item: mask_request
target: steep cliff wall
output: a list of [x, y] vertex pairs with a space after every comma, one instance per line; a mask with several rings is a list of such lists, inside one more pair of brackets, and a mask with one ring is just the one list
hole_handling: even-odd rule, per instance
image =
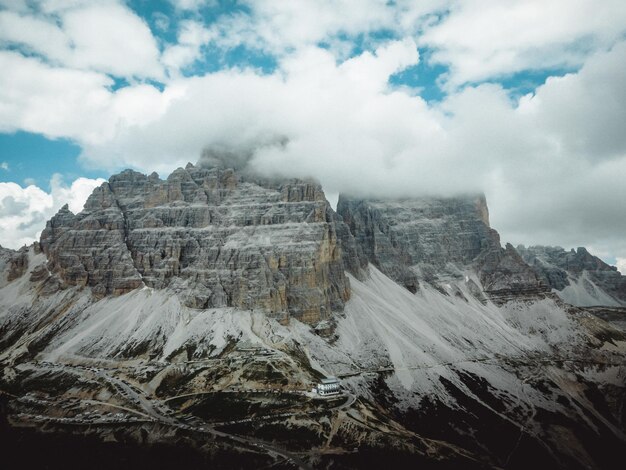
[[356, 199], [343, 195], [339, 199], [337, 211], [348, 225], [366, 257], [383, 272], [412, 291], [416, 290], [421, 280], [437, 285], [452, 279], [462, 279], [466, 268], [475, 270], [484, 291], [494, 298], [505, 299], [517, 295], [535, 294], [545, 291], [545, 287], [534, 272], [523, 261], [512, 246], [501, 248], [499, 234], [489, 226], [489, 217], [486, 201], [483, 195], [451, 198], [429, 197], [391, 200]]
[[576, 305], [585, 306], [599, 305], [626, 306], [626, 276], [621, 275], [614, 266], [610, 266], [597, 257], [592, 255], [584, 248], [572, 249], [568, 251], [560, 247], [540, 246], [527, 247], [520, 245], [517, 250], [523, 258], [551, 288], [555, 289], [565, 300]]
[[292, 315], [305, 321], [314, 322], [327, 317], [332, 310], [340, 310], [350, 295], [349, 282], [344, 272], [346, 268], [358, 275], [361, 266], [352, 237], [330, 207], [319, 184], [301, 180], [275, 181], [239, 174], [228, 168], [200, 168], [190, 165], [175, 171], [164, 182], [155, 174], [148, 176], [129, 170], [115, 176], [94, 191], [80, 214], [74, 215], [65, 207], [49, 222], [41, 237], [42, 249], [49, 259], [49, 269], [58, 274], [67, 285], [89, 286], [96, 295], [118, 295], [143, 286], [158, 289], [168, 288], [182, 297], [187, 305], [196, 308], [231, 306], [246, 309], [259, 308], [279, 316]]

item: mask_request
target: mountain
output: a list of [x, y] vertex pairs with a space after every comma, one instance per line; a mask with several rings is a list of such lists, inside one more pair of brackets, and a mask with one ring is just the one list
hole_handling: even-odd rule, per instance
[[445, 289], [452, 282], [465, 280], [477, 295], [484, 293], [492, 300], [518, 298], [523, 295], [541, 296], [546, 290], [546, 286], [539, 277], [520, 257], [512, 246], [501, 247], [499, 234], [490, 227], [488, 209], [484, 195], [451, 198], [429, 198], [390, 200], [354, 199], [340, 195], [337, 210], [347, 224], [369, 261], [384, 273], [413, 292], [417, 291], [420, 279]]
[[[88, 449], [105, 468], [133, 460], [133, 469], [184, 464], [190, 467], [366, 468], [374, 466], [445, 468], [611, 468], [626, 444], [626, 334], [618, 328], [625, 312], [611, 303], [611, 317], [568, 302], [554, 280], [588, 277], [612, 299], [623, 278], [584, 255], [567, 264], [531, 262], [528, 249], [501, 246], [498, 233], [490, 226], [485, 196], [472, 195], [443, 198], [370, 199], [341, 195], [335, 213], [317, 182], [297, 179], [271, 179], [213, 162], [178, 169], [165, 180], [128, 170], [116, 175], [93, 192], [79, 215], [64, 207], [48, 223], [39, 243], [19, 251], [0, 249], [0, 418], [0, 434], [10, 454], [27, 467], [37, 459], [28, 448]], [[344, 390], [340, 396], [321, 397], [311, 390], [323, 377], [338, 376]], [[49, 468], [80, 467], [78, 453], [46, 454]]]
[[81, 213], [74, 216], [66, 206], [48, 223], [41, 237], [41, 249], [50, 261], [48, 268], [58, 277], [63, 286], [88, 286], [96, 296], [120, 295], [141, 287], [170, 290], [184, 297], [184, 304], [192, 308], [233, 307], [244, 309], [260, 308], [278, 316], [290, 315], [312, 323], [329, 316], [332, 310], [341, 310], [349, 295], [348, 281], [344, 273], [346, 267], [358, 272], [358, 261], [343, 255], [339, 239], [348, 232], [330, 207], [319, 184], [297, 180], [281, 182], [263, 181], [238, 175], [231, 169], [215, 168], [199, 168], [189, 165], [175, 171], [164, 182], [155, 174], [148, 176], [129, 170], [115, 176], [92, 193]]
[[583, 247], [567, 251], [560, 247], [531, 246], [527, 248], [522, 245], [516, 248], [526, 262], [530, 265], [546, 284], [550, 286], [564, 301], [577, 306], [595, 306], [626, 307], [626, 276], [621, 275], [614, 266], [610, 266], [597, 257], [592, 255]]

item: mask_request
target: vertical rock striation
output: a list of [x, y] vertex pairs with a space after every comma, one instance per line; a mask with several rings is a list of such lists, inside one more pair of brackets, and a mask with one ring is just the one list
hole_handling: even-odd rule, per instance
[[494, 299], [506, 299], [525, 294], [534, 295], [545, 291], [545, 286], [520, 257], [512, 246], [501, 248], [499, 234], [489, 226], [489, 213], [484, 195], [449, 198], [430, 197], [388, 200], [376, 199], [356, 199], [340, 195], [337, 211], [348, 225], [367, 259], [387, 275], [415, 293], [421, 279], [436, 286], [454, 279], [461, 279], [467, 269], [475, 270], [485, 292]]
[[243, 309], [262, 309], [281, 317], [292, 315], [306, 322], [314, 322], [327, 317], [334, 310], [341, 310], [350, 293], [349, 281], [344, 272], [347, 268], [359, 276], [363, 263], [349, 231], [331, 209], [319, 184], [302, 180], [272, 180], [238, 173], [231, 169], [218, 167], [203, 168], [190, 165], [176, 170], [163, 182], [156, 173], [147, 176], [129, 169], [116, 175], [93, 192], [81, 213], [74, 215], [65, 207], [49, 222], [41, 237], [41, 247], [50, 260], [49, 267], [69, 285], [90, 286], [96, 295], [116, 295], [144, 286], [175, 291], [189, 307], [202, 308], [231, 306]]

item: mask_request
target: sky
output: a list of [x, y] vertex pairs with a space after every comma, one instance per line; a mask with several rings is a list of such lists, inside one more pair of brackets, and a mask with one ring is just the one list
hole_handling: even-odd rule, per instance
[[77, 213], [94, 187], [125, 167], [167, 176], [174, 168], [198, 161], [203, 151], [246, 156], [248, 165], [261, 173], [317, 178], [331, 198], [342, 192], [363, 196], [392, 197], [486, 193], [493, 227], [500, 232], [503, 243], [584, 247], [626, 273], [626, 3], [622, 0], [235, 0], [0, 0], [0, 245], [14, 249], [37, 239], [46, 222], [65, 202]]

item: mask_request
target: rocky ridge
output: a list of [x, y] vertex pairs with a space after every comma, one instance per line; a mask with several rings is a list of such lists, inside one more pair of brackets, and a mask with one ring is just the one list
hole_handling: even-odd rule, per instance
[[28, 248], [24, 247], [17, 251], [0, 247], [0, 273], [5, 278], [0, 280], [0, 286], [7, 282], [10, 282], [24, 275], [28, 267]]
[[608, 305], [613, 306], [626, 306], [626, 276], [621, 275], [616, 267], [608, 265], [599, 258], [589, 253], [586, 248], [581, 247], [567, 251], [561, 247], [539, 246], [526, 247], [520, 244], [516, 249], [527, 264], [529, 264], [544, 282], [571, 303], [582, 306]]
[[168, 288], [182, 297], [187, 306], [204, 309], [214, 307], [258, 308], [282, 318], [293, 316], [312, 323], [328, 317], [333, 310], [341, 310], [350, 295], [349, 281], [345, 274], [346, 269], [359, 276], [362, 263], [347, 229], [330, 207], [319, 184], [302, 180], [275, 181], [249, 176], [222, 167], [202, 168], [190, 164], [175, 171], [164, 181], [155, 173], [148, 176], [129, 170], [113, 176], [89, 197], [82, 212], [74, 216], [65, 205], [47, 225], [41, 236], [41, 246], [49, 261], [48, 268], [68, 286], [89, 286], [96, 296], [119, 295], [144, 286], [156, 289]]
[[[452, 280], [465, 280], [477, 296], [482, 296], [482, 291], [493, 300], [502, 301], [521, 296], [544, 294], [547, 289], [545, 283], [530, 268], [511, 245], [501, 248], [499, 234], [489, 226], [489, 214], [485, 198], [482, 194], [447, 198], [428, 197], [407, 199], [359, 199], [340, 195], [337, 211], [348, 225], [363, 253], [378, 269], [413, 292], [417, 291], [421, 280], [436, 286], [446, 285]], [[472, 279], [469, 273], [477, 273], [477, 280]]]
[[[500, 246], [500, 236], [490, 225], [485, 195], [470, 195], [447, 198], [363, 199], [340, 195], [336, 214], [329, 205], [319, 183], [303, 180], [272, 180], [214, 163], [209, 166], [187, 164], [162, 181], [156, 173], [147, 176], [129, 169], [115, 176], [94, 191], [80, 214], [72, 214], [66, 205], [48, 222], [38, 246], [50, 260], [45, 269], [33, 275], [48, 282], [48, 292], [64, 286], [88, 287], [97, 298], [123, 294], [138, 288], [170, 289], [192, 308], [234, 307], [244, 309], [258, 308], [285, 320], [291, 315], [312, 323], [329, 318], [331, 311], [341, 311], [351, 292], [345, 271], [363, 280], [368, 262], [415, 294], [423, 281], [443, 292], [460, 296], [459, 283], [466, 283], [471, 294], [482, 301], [502, 302], [523, 297], [542, 297], [551, 288], [572, 304], [581, 305], [567, 290], [574, 281], [609, 294], [599, 300], [581, 304], [620, 306], [626, 302], [626, 278], [582, 248], [568, 252], [560, 248]], [[10, 265], [5, 278], [9, 282], [23, 274], [29, 261], [25, 251], [2, 250], [3, 263]]]

